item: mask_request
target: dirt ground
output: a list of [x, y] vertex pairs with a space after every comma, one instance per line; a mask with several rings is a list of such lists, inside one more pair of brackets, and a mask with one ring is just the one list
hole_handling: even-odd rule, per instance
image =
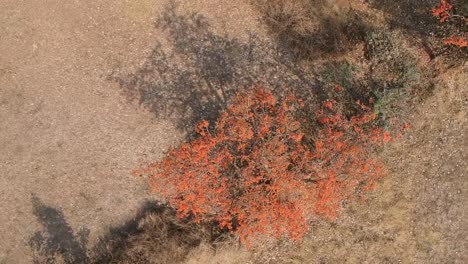
[[72, 230], [77, 231], [82, 227], [89, 229], [91, 240], [102, 234], [109, 226], [118, 224], [133, 215], [147, 197], [144, 184], [130, 175], [131, 170], [140, 162], [149, 159], [146, 155], [157, 156], [172, 143], [178, 140], [179, 134], [170, 123], [155, 119], [122, 97], [116, 83], [106, 79], [118, 63], [130, 68], [142, 61], [153, 44], [152, 21], [160, 1], [139, 1], [139, 5], [124, 1], [0, 1], [0, 133], [0, 166], [1, 170], [0, 197], [0, 235], [3, 239], [0, 243], [0, 263], [31, 263], [30, 239], [36, 231], [41, 230], [40, 220], [33, 213], [33, 196], [46, 205], [61, 210]]
[[[182, 132], [174, 127], [173, 122], [163, 120], [129, 102], [117, 83], [108, 77], [135, 71], [145, 61], [157, 41], [164, 41], [155, 31], [154, 22], [159, 13], [168, 5], [168, 1], [158, 0], [130, 1], [19, 1], [1, 0], [0, 5], [0, 181], [0, 235], [3, 239], [0, 243], [0, 263], [31, 263], [31, 237], [44, 227], [53, 228], [53, 223], [47, 226], [47, 221], [64, 222], [68, 229], [61, 232], [69, 235], [84, 230], [89, 230], [89, 239], [93, 241], [110, 227], [119, 224], [133, 215], [149, 197], [146, 193], [146, 186], [143, 181], [132, 177], [130, 173], [139, 163], [160, 157], [164, 150], [182, 138]], [[202, 12], [220, 23], [213, 26], [234, 34], [237, 29], [245, 29], [249, 19], [241, 19], [247, 9], [236, 1], [193, 1], [182, 4], [182, 9]], [[43, 219], [51, 216], [41, 213], [39, 206], [55, 209], [56, 219]], [[229, 20], [229, 26], [222, 25]]]
[[[154, 70], [154, 65], [145, 65], [159, 41], [164, 47], [169, 37], [155, 27], [156, 18], [162, 14], [170, 1], [163, 0], [123, 1], [98, 0], [92, 1], [32, 1], [0, 0], [0, 237], [0, 263], [31, 263], [36, 242], [43, 240], [41, 230], [54, 231], [76, 251], [84, 250], [83, 245], [92, 244], [110, 228], [130, 219], [151, 197], [143, 180], [131, 176], [131, 170], [143, 162], [160, 158], [167, 148], [183, 139], [184, 131], [173, 120], [159, 116], [128, 100], [137, 82], [147, 83], [145, 71]], [[467, 103], [467, 69], [462, 67], [440, 75], [435, 94], [421, 105], [411, 118], [414, 128], [405, 139], [387, 149], [384, 155], [391, 174], [365, 204], [357, 203], [347, 207], [343, 218], [336, 223], [321, 223], [313, 227], [312, 234], [297, 251], [280, 256], [271, 262], [302, 263], [340, 263], [344, 259], [351, 263], [462, 263], [467, 260], [467, 163], [466, 151]], [[221, 34], [204, 33], [208, 43], [221, 43], [223, 47], [207, 46], [222, 51], [225, 47], [244, 48], [235, 41], [249, 39], [249, 32], [265, 34], [251, 6], [242, 0], [198, 0], [181, 2], [178, 8], [187, 12], [198, 12], [207, 18], [213, 31]], [[121, 79], [139, 70], [138, 78]], [[50, 238], [49, 243], [61, 243]], [[170, 68], [177, 72], [180, 68]]]

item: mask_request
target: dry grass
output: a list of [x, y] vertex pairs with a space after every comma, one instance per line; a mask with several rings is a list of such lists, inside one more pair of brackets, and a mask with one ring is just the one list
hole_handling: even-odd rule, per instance
[[265, 24], [276, 40], [278, 47], [284, 52], [289, 54], [298, 59], [308, 59], [318, 57], [323, 55], [348, 51], [353, 48], [355, 44], [364, 41], [367, 33], [370, 29], [370, 24], [366, 22], [366, 15], [359, 11], [348, 7], [337, 8], [331, 5], [328, 1], [316, 0], [284, 1], [285, 0], [254, 0], [253, 3], [257, 8]]
[[[170, 263], [205, 264], [220, 264], [251, 263], [255, 260], [251, 252], [240, 246], [237, 240], [206, 225], [198, 225], [186, 220], [182, 220], [177, 218], [173, 209], [158, 205], [146, 210], [141, 218], [130, 222], [119, 231], [115, 231], [106, 237], [92, 250], [91, 263], [124, 263], [128, 264], [141, 263], [165, 264]], [[54, 256], [55, 261], [60, 261], [60, 256]]]
[[[232, 65], [233, 82], [228, 82], [229, 87], [236, 87], [240, 76], [255, 80], [266, 71], [278, 69], [268, 76], [273, 82], [281, 73], [296, 83], [298, 79], [316, 78], [331, 85], [326, 92], [332, 94], [335, 82], [347, 89], [342, 98], [351, 101], [376, 95], [375, 111], [387, 119], [398, 117], [413, 122], [415, 128], [404, 138], [381, 153], [389, 167], [389, 175], [365, 203], [354, 201], [346, 203], [342, 218], [334, 222], [317, 221], [312, 224], [310, 233], [300, 246], [281, 241], [250, 250], [240, 247], [235, 239], [221, 236], [211, 228], [176, 219], [171, 208], [157, 206], [144, 211], [133, 220], [112, 231], [86, 253], [93, 263], [390, 263], [467, 263], [467, 191], [466, 136], [468, 103], [466, 66], [459, 66], [468, 53], [461, 50], [436, 46], [432, 34], [438, 32], [437, 22], [428, 11], [437, 1], [433, 0], [413, 1], [369, 0], [371, 9], [366, 10], [332, 5], [331, 2], [353, 2], [357, 1], [297, 0], [251, 0], [260, 15], [259, 19], [265, 24], [280, 51], [290, 55], [294, 62], [306, 62], [317, 61], [315, 71], [307, 70], [286, 74], [289, 64], [282, 68], [265, 60], [254, 67], [261, 73], [254, 73], [250, 61], [239, 63], [237, 58], [242, 58], [246, 46], [236, 38], [225, 37], [197, 24], [198, 30], [188, 30], [189, 34], [177, 34], [194, 52], [190, 58], [220, 58]], [[103, 108], [99, 111], [79, 112], [103, 104], [103, 99], [94, 96], [81, 98], [82, 91], [67, 97], [41, 82], [50, 72], [37, 70], [40, 66], [19, 72], [18, 80], [30, 76], [38, 77], [27, 82], [37, 82], [44, 87], [45, 111], [39, 109], [39, 116], [11, 115], [9, 123], [15, 124], [17, 120], [48, 120], [51, 108], [58, 113], [66, 109], [81, 116], [70, 124], [85, 123], [86, 116], [105, 116], [115, 108]], [[121, 124], [138, 120], [139, 112], [110, 126], [107, 136], [121, 130], [123, 135], [112, 140], [116, 145], [123, 145], [111, 154], [95, 150], [79, 154], [94, 159], [96, 155], [130, 156], [137, 141], [126, 141], [133, 130], [122, 130]], [[83, 203], [82, 211], [66, 210], [56, 215], [65, 217], [68, 212], [75, 212], [71, 218], [75, 226], [84, 224], [82, 220], [96, 215], [82, 213], [97, 211], [103, 203], [101, 198], [96, 203]], [[67, 263], [67, 249], [61, 248], [43, 256], [39, 250], [35, 259], [37, 263]], [[73, 204], [68, 198], [72, 193], [61, 196], [63, 189], [55, 179], [44, 182], [41, 190], [52, 186], [55, 191], [49, 193], [63, 204]], [[72, 48], [58, 42], [63, 48], [58, 59], [47, 51], [40, 61], [55, 65], [57, 61], [68, 61]], [[212, 66], [203, 68], [195, 65], [194, 69], [213, 69], [209, 78], [217, 77], [224, 86], [224, 75], [229, 67], [222, 68], [217, 60], [202, 63]], [[128, 204], [115, 202], [115, 197], [103, 191], [102, 197], [110, 197], [105, 206], [113, 205], [103, 217], [106, 221]], [[18, 223], [8, 222], [4, 227], [15, 234], [36, 228], [29, 220]], [[36, 163], [47, 169], [57, 164], [72, 172], [77, 167], [66, 167], [61, 159], [45, 156]], [[83, 87], [93, 87], [98, 76], [81, 83], [78, 77], [70, 80], [80, 85], [67, 86], [69, 91], [79, 91]], [[6, 151], [10, 164], [21, 164], [11, 178], [24, 168], [22, 152], [12, 156], [13, 151]], [[368, 13], [382, 10], [387, 16], [387, 25], [376, 25]], [[60, 40], [69, 29], [50, 31], [45, 25], [43, 33], [51, 40]], [[71, 141], [69, 159], [75, 161], [75, 153], [83, 148], [82, 141]], [[30, 142], [46, 142], [36, 152], [45, 151], [56, 137], [41, 137]], [[162, 131], [148, 136], [144, 145], [163, 146], [161, 142], [148, 140], [162, 137]], [[24, 197], [20, 189], [30, 191], [35, 189], [9, 183], [4, 185]], [[458, 66], [446, 72], [446, 61], [438, 59], [447, 54], [456, 59], [449, 63]], [[105, 188], [83, 180], [83, 185], [94, 187], [86, 193], [99, 193]], [[8, 259], [1, 256], [0, 262], [23, 261], [21, 252]], [[184, 21], [190, 21], [191, 17], [168, 16], [172, 18], [182, 18], [174, 28], [183, 29]], [[63, 175], [62, 171], [45, 170], [37, 175]], [[15, 219], [13, 210], [4, 210], [5, 219]], [[8, 200], [11, 208], [23, 210], [16, 200]], [[90, 145], [101, 146], [102, 137], [94, 137]], [[115, 172], [113, 163], [108, 172], [96, 175], [102, 178]], [[123, 166], [119, 175], [126, 175], [131, 159]], [[33, 88], [22, 91], [33, 99], [36, 95]], [[63, 77], [52, 75], [48, 83], [54, 84]], [[87, 65], [91, 59], [85, 58], [72, 65]], [[69, 131], [82, 131], [87, 127], [70, 126]], [[74, 99], [78, 101], [77, 108], [67, 108]], [[138, 127], [148, 119], [141, 119], [132, 126]], [[122, 190], [121, 200], [132, 197]], [[77, 233], [70, 226], [70, 232], [72, 241]], [[121, 31], [110, 31], [112, 36], [121, 36]], [[154, 130], [154, 126], [148, 126], [141, 134]], [[11, 61], [27, 61], [25, 55]], [[152, 151], [141, 146], [140, 151], [146, 154]], [[176, 83], [175, 87], [187, 90], [187, 86]], [[36, 135], [46, 135], [43, 130], [36, 129]], [[16, 108], [22, 109], [29, 103], [25, 101]], [[127, 46], [134, 50], [140, 50], [125, 42], [122, 46]], [[67, 69], [68, 64], [57, 64], [59, 68]], [[254, 54], [255, 59], [262, 58], [264, 53]], [[105, 105], [119, 105], [113, 99]], [[162, 65], [159, 61], [145, 70]], [[103, 17], [102, 11], [96, 11], [96, 17]], [[75, 69], [76, 76], [87, 75]], [[88, 108], [82, 108], [83, 102], [90, 102]], [[50, 16], [49, 12], [43, 12], [44, 20]], [[84, 46], [95, 42], [85, 39]], [[22, 131], [35, 131], [25, 127], [20, 127]], [[21, 54], [18, 50], [4, 54]], [[61, 149], [56, 156], [65, 157]], [[95, 177], [95, 171], [88, 168], [89, 173]], [[13, 236], [7, 235], [5, 241], [11, 241]], [[65, 19], [60, 25], [67, 25], [69, 19]], [[176, 77], [182, 71], [175, 67]], [[57, 119], [59, 124], [66, 124], [65, 120]], [[116, 112], [119, 117], [128, 112]], [[101, 135], [102, 131], [89, 132]], [[66, 182], [69, 187], [76, 182]], [[123, 164], [119, 158], [115, 164]], [[23, 219], [31, 219], [25, 213]], [[129, 26], [128, 33], [135, 29]], [[101, 161], [96, 166], [108, 163]], [[142, 74], [143, 79], [151, 76]], [[232, 47], [229, 53], [225, 47]], [[79, 162], [80, 168], [87, 168]], [[32, 13], [37, 13], [34, 5]], [[47, 101], [49, 97], [56, 101]], [[104, 151], [108, 145], [102, 145]]]
[[190, 252], [204, 243], [209, 243], [212, 238], [212, 234], [208, 228], [183, 220], [177, 219], [174, 210], [167, 207], [156, 205], [147, 210], [142, 217], [134, 222], [129, 224], [119, 232], [113, 232], [102, 240], [94, 250], [95, 254], [92, 261], [94, 263], [182, 263]]
[[252, 253], [244, 248], [240, 248], [233, 240], [231, 243], [227, 243], [219, 248], [215, 250], [212, 246], [205, 244], [200, 245], [187, 256], [187, 260], [183, 263], [190, 264], [239, 264], [252, 263], [253, 258]]

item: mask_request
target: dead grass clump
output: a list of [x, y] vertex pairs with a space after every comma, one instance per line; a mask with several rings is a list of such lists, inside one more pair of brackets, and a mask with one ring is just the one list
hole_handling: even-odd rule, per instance
[[207, 227], [203, 227], [184, 220], [177, 219], [174, 210], [170, 208], [162, 206], [158, 206], [148, 211], [142, 218], [119, 231], [112, 232], [108, 237], [104, 238], [94, 251], [93, 263], [181, 263], [185, 261], [188, 254], [203, 243], [208, 244], [213, 239], [211, 230]]
[[230, 241], [222, 244], [215, 248], [213, 246], [206, 244], [202, 244], [198, 247], [190, 252], [186, 259], [185, 263], [190, 264], [241, 264], [252, 263], [253, 258], [251, 252], [250, 252], [244, 248], [239, 247], [238, 243], [232, 242], [234, 241]]
[[356, 44], [364, 41], [368, 32], [371, 28], [366, 21], [366, 15], [356, 10], [346, 8], [342, 8], [338, 10], [325, 1], [313, 0], [287, 1], [283, 0], [254, 0], [254, 4], [260, 12], [262, 18], [269, 30], [276, 40], [278, 47], [284, 52], [291, 55], [297, 59], [304, 59], [311, 58], [323, 55], [348, 51], [353, 48]]
[[403, 38], [396, 32], [389, 33], [382, 30], [383, 31], [377, 31], [370, 34], [366, 46], [366, 56], [370, 63], [371, 68], [369, 78], [370, 76], [371, 85], [377, 83], [381, 86], [378, 92], [395, 89], [406, 88], [422, 81], [421, 78], [422, 77], [416, 64], [416, 58], [404, 47]]
[[433, 82], [437, 73], [434, 64], [422, 61], [419, 51], [422, 50], [414, 47], [408, 42], [406, 37], [403, 32], [397, 30], [390, 32], [383, 30], [377, 30], [369, 35], [365, 48], [365, 56], [369, 63], [369, 69], [366, 82], [375, 99], [374, 110], [385, 122], [395, 118], [400, 119], [407, 118], [414, 107], [432, 94], [434, 85]]

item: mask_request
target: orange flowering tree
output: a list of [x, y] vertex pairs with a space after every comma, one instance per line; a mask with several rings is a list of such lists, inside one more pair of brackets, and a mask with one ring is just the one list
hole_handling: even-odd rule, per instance
[[[442, 24], [447, 21], [456, 19], [460, 20], [462, 24], [466, 25], [468, 22], [468, 18], [462, 15], [452, 13], [454, 12], [454, 7], [449, 0], [440, 0], [439, 5], [433, 8], [432, 11], [433, 16], [437, 17]], [[444, 40], [444, 45], [450, 45], [457, 46], [462, 48], [468, 46], [468, 38], [465, 36], [458, 36], [452, 35], [451, 37]]]
[[169, 151], [163, 160], [153, 163], [137, 173], [147, 175], [153, 191], [165, 198], [170, 205], [177, 209], [178, 216], [182, 218], [188, 217], [197, 222], [214, 222], [224, 229], [239, 235], [241, 241], [262, 236], [299, 240], [306, 233], [311, 217], [321, 215], [332, 219], [338, 216], [342, 201], [372, 188], [383, 173], [381, 162], [370, 155], [373, 149], [390, 140], [390, 135], [372, 125], [376, 115], [370, 113], [370, 109], [361, 104], [363, 115], [348, 118], [334, 110], [335, 102], [327, 101], [322, 110], [316, 113], [318, 131], [307, 136], [296, 116], [302, 102], [291, 96], [279, 100], [270, 92], [259, 87], [236, 95], [231, 105], [221, 115], [212, 130], [206, 120], [196, 126], [197, 138]]

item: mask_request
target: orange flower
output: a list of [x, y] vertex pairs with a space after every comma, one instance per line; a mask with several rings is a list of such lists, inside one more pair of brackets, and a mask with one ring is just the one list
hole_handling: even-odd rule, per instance
[[382, 136], [383, 141], [385, 142], [389, 142], [391, 139], [390, 133], [388, 132], [384, 132]]
[[324, 107], [329, 108], [327, 109], [333, 110], [333, 103], [331, 101], [327, 101], [324, 103]]
[[452, 38], [446, 39], [444, 40], [444, 44], [447, 45], [451, 45], [458, 46], [463, 48], [468, 46], [468, 39], [465, 38], [461, 36], [457, 37], [455, 36], [450, 37]]
[[205, 120], [202, 120], [202, 121], [198, 123], [195, 129], [195, 132], [203, 136], [205, 135], [205, 132], [206, 130], [209, 126], [209, 122]]
[[[243, 243], [247, 244], [258, 236], [268, 236], [274, 238], [286, 237], [293, 240], [300, 240], [308, 229], [308, 218], [319, 215], [333, 219], [338, 216], [342, 202], [356, 193], [367, 190], [383, 175], [380, 162], [370, 158], [374, 146], [390, 140], [390, 134], [372, 126], [373, 116], [368, 107], [361, 106], [364, 114], [349, 118], [337, 111], [330, 112], [334, 107], [335, 101], [327, 101], [315, 117], [320, 123], [313, 138], [304, 139], [307, 134], [296, 118], [299, 101], [291, 97], [279, 100], [270, 92], [259, 87], [237, 95], [226, 111], [222, 113], [211, 131], [208, 121], [202, 121], [195, 127], [198, 137], [169, 151], [162, 161], [152, 163], [142, 170], [147, 176], [153, 191], [167, 200], [172, 207], [176, 208], [178, 217], [191, 217], [196, 222], [218, 222], [220, 227], [238, 235]], [[309, 146], [312, 141], [316, 147]]]
[[449, 11], [452, 10], [453, 6], [446, 1], [448, 0], [440, 0], [440, 5], [433, 9], [432, 8], [432, 12], [434, 16], [439, 18], [440, 22], [445, 22], [450, 16]]

